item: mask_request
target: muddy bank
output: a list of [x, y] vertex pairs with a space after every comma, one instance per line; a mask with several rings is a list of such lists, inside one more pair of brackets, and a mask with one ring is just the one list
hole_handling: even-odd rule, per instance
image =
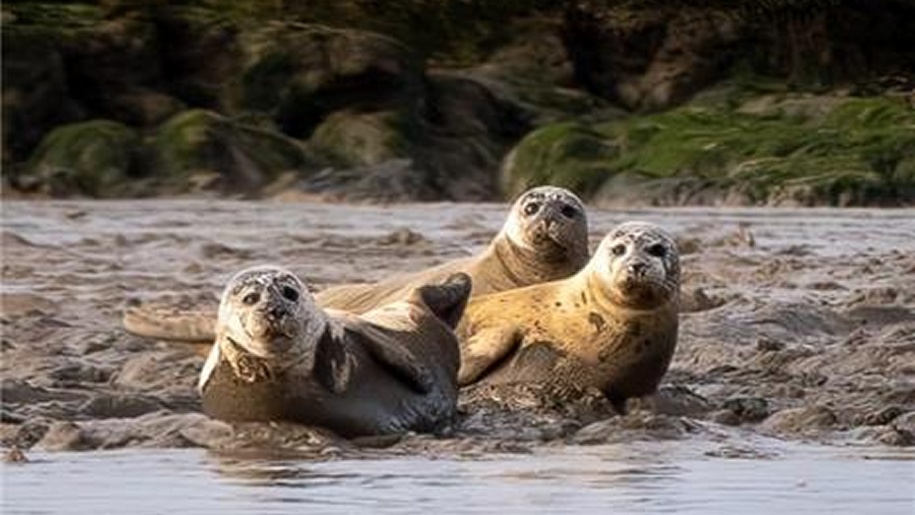
[[131, 301], [181, 299], [190, 302], [214, 302], [225, 280], [239, 268], [256, 263], [284, 264], [319, 288], [335, 283], [379, 279], [397, 270], [424, 267], [479, 250], [502, 224], [504, 205], [415, 204], [387, 207], [316, 204], [171, 201], [119, 202], [4, 202], [2, 228], [2, 413], [0, 437], [4, 446], [50, 449], [86, 449], [130, 446], [236, 448], [265, 442], [317, 457], [365, 453], [364, 447], [384, 447], [386, 452], [451, 452], [477, 454], [495, 450], [519, 452], [560, 443], [593, 444], [641, 439], [739, 438], [743, 434], [765, 434], [778, 438], [908, 446], [915, 443], [915, 263], [915, 212], [866, 210], [596, 210], [591, 213], [593, 242], [619, 221], [636, 218], [659, 222], [677, 235], [684, 257], [684, 306], [678, 350], [659, 397], [637, 401], [629, 415], [617, 417], [601, 398], [586, 392], [578, 402], [553, 405], [535, 390], [465, 392], [458, 421], [441, 434], [344, 442], [324, 433], [278, 424], [229, 426], [202, 416], [194, 387], [203, 358], [195, 347], [146, 340], [126, 334], [119, 326], [120, 313]]

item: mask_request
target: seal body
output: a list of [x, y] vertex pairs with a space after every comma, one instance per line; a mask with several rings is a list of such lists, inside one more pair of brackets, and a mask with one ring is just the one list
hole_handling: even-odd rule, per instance
[[401, 432], [406, 430], [427, 431], [448, 420], [454, 413], [457, 396], [458, 344], [452, 329], [462, 314], [471, 286], [467, 275], [454, 276], [445, 284], [419, 287], [405, 300], [375, 309], [360, 316], [318, 308], [304, 287], [288, 271], [272, 267], [245, 270], [236, 276], [224, 292], [217, 324], [217, 338], [201, 374], [199, 387], [206, 415], [228, 421], [289, 421], [320, 426], [347, 437]]
[[[364, 313], [377, 307], [407, 298], [420, 285], [437, 283], [456, 273], [464, 273], [472, 277], [472, 296], [503, 291], [569, 277], [579, 271], [588, 261], [588, 228], [585, 207], [579, 198], [566, 189], [543, 185], [527, 191], [516, 199], [502, 228], [486, 248], [476, 255], [458, 259], [424, 270], [396, 275], [376, 283], [348, 284], [328, 288], [315, 295], [317, 303], [323, 307], [343, 310], [355, 313]], [[124, 326], [130, 333], [162, 339], [193, 341], [213, 341], [216, 314], [213, 308], [187, 309], [155, 304], [129, 308], [123, 319]]]
[[377, 283], [342, 285], [326, 289], [316, 294], [317, 301], [321, 306], [356, 312], [363, 312], [384, 304], [404, 298], [417, 285], [439, 282], [450, 275], [459, 272], [469, 274], [473, 283], [472, 296], [503, 291], [571, 276], [584, 266], [588, 259], [588, 229], [585, 208], [580, 199], [567, 189], [548, 186], [541, 186], [527, 191], [516, 199], [501, 230], [484, 250], [474, 256], [457, 259], [429, 269], [411, 273], [399, 274]]
[[614, 228], [603, 240], [586, 268], [569, 278], [472, 299], [457, 332], [462, 342], [462, 361], [459, 379], [461, 385], [476, 383], [546, 382], [566, 387], [597, 387], [621, 410], [627, 398], [653, 394], [668, 367], [676, 345], [678, 328], [679, 259], [673, 238], [656, 225], [631, 221]]

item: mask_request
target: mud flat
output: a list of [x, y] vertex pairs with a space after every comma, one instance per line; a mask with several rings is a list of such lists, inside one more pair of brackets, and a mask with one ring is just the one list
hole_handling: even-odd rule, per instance
[[203, 359], [197, 347], [142, 339], [123, 332], [119, 315], [131, 301], [168, 299], [213, 303], [227, 277], [242, 267], [258, 263], [282, 263], [320, 288], [333, 283], [376, 280], [397, 271], [427, 266], [479, 250], [499, 228], [506, 207], [494, 204], [413, 204], [390, 206], [156, 200], [96, 202], [4, 202], [2, 217], [2, 406], [0, 442], [32, 452], [140, 447], [202, 447], [221, 450], [247, 448], [259, 442], [319, 459], [340, 456], [440, 454], [480, 456], [495, 452], [541, 452], [544, 448], [664, 440], [729, 442], [709, 452], [751, 457], [766, 452], [746, 443], [761, 437], [840, 444], [907, 446], [915, 445], [915, 210], [858, 210], [688, 209], [593, 211], [592, 242], [623, 219], [644, 219], [663, 224], [677, 235], [684, 258], [684, 309], [679, 347], [659, 397], [638, 402], [627, 416], [612, 415], [598, 398], [560, 406], [545, 405], [532, 390], [510, 392], [502, 398], [517, 410], [506, 412], [492, 399], [492, 392], [467, 391], [460, 420], [439, 435], [345, 442], [321, 432], [274, 424], [227, 425], [203, 417], [194, 386]]

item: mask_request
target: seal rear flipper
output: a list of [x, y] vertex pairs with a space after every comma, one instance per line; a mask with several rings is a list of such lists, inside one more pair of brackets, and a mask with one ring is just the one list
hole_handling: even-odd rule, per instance
[[500, 328], [481, 331], [468, 338], [466, 342], [462, 344], [461, 353], [461, 362], [458, 377], [458, 385], [465, 386], [480, 380], [487, 373], [493, 370], [509, 356], [511, 352], [520, 345], [520, 335], [513, 329]]
[[416, 288], [414, 295], [422, 301], [436, 317], [453, 329], [456, 327], [462, 316], [472, 289], [472, 281], [469, 275], [465, 273], [457, 273], [450, 275], [442, 284], [429, 284]]
[[365, 334], [348, 328], [346, 332], [348, 338], [352, 338], [360, 344], [372, 357], [377, 362], [418, 394], [425, 395], [431, 392], [435, 385], [435, 379], [432, 372], [422, 363], [421, 359], [414, 354], [405, 346], [392, 339], [390, 334], [381, 333], [377, 334]]
[[122, 320], [124, 328], [129, 332], [136, 335], [159, 339], [193, 342], [213, 342], [216, 336], [215, 328], [217, 312], [209, 310], [190, 310], [159, 304], [145, 305], [130, 307], [125, 311]]

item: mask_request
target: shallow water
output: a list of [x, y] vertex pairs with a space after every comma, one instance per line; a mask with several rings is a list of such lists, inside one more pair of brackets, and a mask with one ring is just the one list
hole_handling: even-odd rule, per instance
[[[175, 293], [216, 294], [228, 276], [246, 265], [269, 262], [290, 266], [317, 285], [376, 279], [475, 252], [486, 243], [504, 219], [505, 205], [422, 204], [391, 207], [182, 201], [123, 202], [5, 202], [1, 221], [3, 278], [0, 288], [3, 340], [0, 374], [8, 386], [4, 408], [28, 423], [0, 424], [8, 441], [25, 442], [31, 463], [2, 465], [2, 513], [211, 513], [514, 512], [841, 513], [915, 514], [915, 450], [909, 448], [824, 446], [744, 436], [754, 430], [794, 440], [814, 439], [907, 445], [887, 413], [893, 408], [911, 425], [915, 387], [915, 238], [915, 210], [771, 210], [661, 209], [589, 212], [593, 243], [622, 219], [643, 219], [663, 224], [694, 249], [683, 252], [686, 283], [725, 303], [683, 316], [679, 347], [669, 376], [674, 383], [706, 397], [714, 410], [735, 396], [767, 400], [773, 415], [762, 423], [674, 434], [633, 432], [646, 441], [633, 443], [628, 434], [617, 437], [625, 444], [568, 446], [534, 437], [518, 444], [531, 454], [476, 453], [473, 459], [400, 449], [398, 455], [368, 454], [376, 459], [316, 461], [219, 455], [204, 450], [144, 449], [48, 453], [36, 449], [69, 448], [64, 441], [30, 441], [28, 426], [76, 419], [82, 432], [73, 447], [188, 445], [184, 425], [202, 358], [189, 351], [132, 337], [119, 329], [119, 317], [130, 298], [153, 299]], [[389, 237], [405, 227], [425, 238], [413, 245]], [[771, 424], [783, 410], [826, 409], [803, 416]], [[91, 411], [112, 396], [124, 400], [123, 411]], [[520, 428], [496, 432], [514, 443]]]
[[105, 451], [78, 453], [33, 453], [31, 463], [3, 465], [3, 514], [85, 513], [94, 515], [111, 511], [135, 514], [172, 513], [493, 513], [569, 512], [588, 513], [672, 512], [679, 513], [848, 513], [911, 514], [915, 509], [915, 452], [903, 450], [839, 448], [797, 444], [754, 444], [751, 457], [720, 457], [729, 451], [714, 444], [695, 442], [656, 442], [542, 449], [532, 454], [491, 456], [475, 460], [408, 458], [314, 462], [222, 456], [199, 450]]

